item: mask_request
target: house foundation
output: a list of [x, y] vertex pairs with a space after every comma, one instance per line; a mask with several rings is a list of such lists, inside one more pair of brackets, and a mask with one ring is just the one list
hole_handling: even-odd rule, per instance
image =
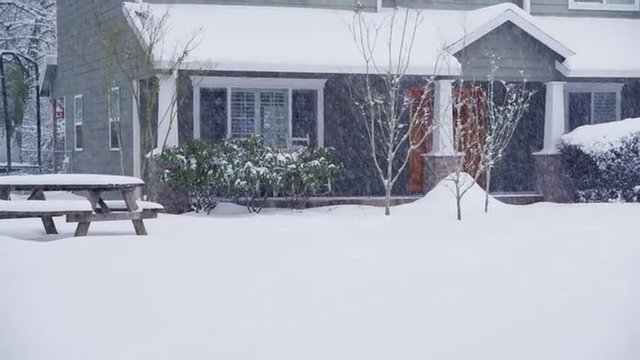
[[423, 191], [425, 193], [433, 189], [437, 184], [448, 176], [456, 166], [456, 157], [451, 155], [429, 154], [423, 154], [424, 170], [424, 176]]
[[567, 203], [573, 201], [573, 191], [571, 187], [571, 181], [563, 173], [562, 160], [560, 154], [534, 154], [534, 185], [537, 193], [542, 194], [544, 201], [552, 202]]

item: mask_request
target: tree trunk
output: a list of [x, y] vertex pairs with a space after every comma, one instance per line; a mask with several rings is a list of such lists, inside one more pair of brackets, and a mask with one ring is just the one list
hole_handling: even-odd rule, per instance
[[487, 167], [486, 174], [486, 179], [485, 198], [484, 209], [485, 213], [488, 213], [489, 199], [489, 194], [491, 182], [491, 169]]
[[391, 184], [387, 183], [386, 185], [385, 183], [385, 216], [389, 216], [391, 213], [390, 214], [391, 198]]
[[456, 189], [456, 206], [457, 216], [457, 220], [461, 221], [462, 219], [461, 203], [462, 195], [460, 191], [460, 187], [461, 185], [458, 179], [455, 183]]

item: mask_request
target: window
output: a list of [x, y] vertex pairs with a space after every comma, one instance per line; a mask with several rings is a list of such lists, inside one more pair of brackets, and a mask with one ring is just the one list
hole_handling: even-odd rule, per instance
[[109, 133], [110, 149], [116, 151], [120, 149], [120, 140], [121, 136], [120, 131], [120, 89], [117, 87], [113, 87], [115, 88], [110, 89], [108, 100], [109, 106]]
[[78, 95], [74, 97], [74, 116], [73, 114], [74, 122], [74, 147], [77, 152], [83, 150], [83, 133], [82, 129], [83, 125], [83, 95]]
[[620, 120], [621, 114], [621, 96], [622, 84], [567, 84], [566, 94], [566, 116], [569, 132], [582, 125], [603, 123]]
[[616, 11], [636, 11], [640, 9], [640, 0], [569, 0], [569, 9], [578, 10], [593, 10]]
[[261, 136], [269, 146], [284, 148], [290, 148], [301, 143], [322, 147], [324, 143], [324, 95], [323, 90], [326, 79], [259, 78], [218, 77], [191, 77], [194, 84], [193, 101], [194, 106], [193, 111], [195, 121], [193, 129], [194, 138], [212, 142], [227, 137], [246, 138], [252, 136]]
[[289, 114], [288, 97], [289, 91], [276, 89], [231, 89], [231, 137], [238, 137], [242, 138], [249, 137], [254, 134], [262, 136], [268, 145], [282, 148], [287, 146], [287, 138], [289, 134], [288, 124]]

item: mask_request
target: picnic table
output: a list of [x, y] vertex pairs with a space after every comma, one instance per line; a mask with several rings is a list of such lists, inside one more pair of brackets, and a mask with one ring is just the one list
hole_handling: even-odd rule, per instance
[[[66, 215], [67, 222], [78, 223], [75, 236], [86, 236], [92, 221], [106, 221], [131, 220], [137, 235], [146, 235], [147, 233], [143, 220], [157, 217], [157, 212], [163, 209], [161, 205], [147, 202], [137, 202], [135, 195], [135, 190], [145, 185], [141, 179], [133, 177], [89, 174], [48, 174], [46, 175], [26, 175], [0, 176], [0, 200], [10, 200], [11, 191], [26, 191], [30, 192], [28, 200], [36, 200], [45, 201], [45, 191], [56, 191], [85, 192], [88, 200], [88, 209], [83, 209], [81, 204], [72, 205], [69, 201], [58, 202], [54, 206], [53, 201], [46, 201], [46, 206], [42, 203], [37, 204], [28, 201], [13, 209], [0, 209], [0, 218], [40, 217], [47, 233], [58, 233], [53, 220], [53, 216]], [[113, 191], [119, 193], [124, 201], [108, 201], [104, 199], [105, 193]]]

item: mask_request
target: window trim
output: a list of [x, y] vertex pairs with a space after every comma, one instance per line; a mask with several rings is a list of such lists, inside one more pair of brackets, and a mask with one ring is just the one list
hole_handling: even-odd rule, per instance
[[[77, 136], [77, 127], [80, 127], [82, 132], [83, 124], [84, 112], [83, 95], [79, 94], [74, 96], [73, 109], [73, 115], [74, 125], [73, 129], [74, 145], [74, 151], [82, 151], [85, 149], [82, 147], [78, 147]], [[76, 108], [77, 103], [78, 98], [80, 102], [81, 111], [81, 115], [78, 120]], [[83, 141], [84, 143], [84, 136]]]
[[[118, 147], [113, 147], [112, 140], [112, 133], [113, 129], [112, 124], [117, 121], [121, 127], [121, 94], [120, 87], [110, 87], [107, 97], [108, 97], [108, 110], [109, 142], [109, 147], [110, 151], [120, 151], [122, 147], [122, 140], [119, 136], [119, 142]], [[117, 90], [118, 94], [117, 96], [118, 106], [118, 114], [117, 118], [114, 118], [111, 113], [112, 108], [111, 103], [111, 96], [114, 90]]]
[[291, 98], [294, 90], [315, 90], [317, 95], [316, 114], [316, 135], [318, 147], [324, 147], [324, 87], [327, 79], [322, 79], [314, 78], [310, 79], [292, 78], [254, 78], [232, 77], [198, 76], [191, 77], [193, 88], [193, 135], [194, 139], [200, 139], [200, 92], [202, 88], [213, 88], [226, 89], [227, 95], [227, 127], [225, 137], [228, 138], [231, 136], [231, 92], [235, 89], [268, 89], [287, 90], [289, 99], [288, 108], [288, 136], [292, 137], [292, 103]]
[[606, 2], [609, 0], [600, 0], [603, 2], [597, 3], [587, 2], [576, 0], [569, 0], [568, 5], [569, 10], [576, 10], [609, 11], [636, 11], [640, 10], [640, 0], [635, 0], [634, 4], [610, 4]]
[[616, 118], [614, 121], [621, 121], [621, 115], [622, 89], [625, 84], [619, 83], [577, 83], [566, 83], [564, 90], [564, 103], [565, 125], [565, 129], [569, 129], [569, 99], [570, 93], [590, 93], [591, 99], [590, 120], [590, 124], [594, 124], [594, 94], [602, 92], [609, 93], [616, 93]]

